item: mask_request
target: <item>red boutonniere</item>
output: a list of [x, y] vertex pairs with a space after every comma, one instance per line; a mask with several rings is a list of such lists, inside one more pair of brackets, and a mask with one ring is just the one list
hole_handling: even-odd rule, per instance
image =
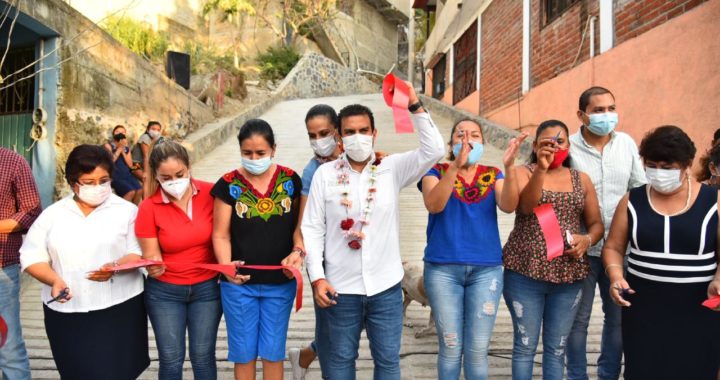
[[361, 247], [362, 246], [360, 241], [358, 240], [351, 240], [348, 244], [349, 247], [356, 250], [360, 249]]
[[341, 221], [341, 229], [345, 231], [351, 230], [349, 229], [352, 228], [355, 222], [354, 221], [352, 218], [348, 218], [346, 219]]

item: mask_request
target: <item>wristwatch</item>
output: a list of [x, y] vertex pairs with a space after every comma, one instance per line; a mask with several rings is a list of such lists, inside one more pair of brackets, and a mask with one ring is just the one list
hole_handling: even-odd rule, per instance
[[415, 103], [409, 106], [408, 109], [411, 113], [413, 113], [415, 112], [423, 106], [422, 102], [419, 99], [418, 102]]

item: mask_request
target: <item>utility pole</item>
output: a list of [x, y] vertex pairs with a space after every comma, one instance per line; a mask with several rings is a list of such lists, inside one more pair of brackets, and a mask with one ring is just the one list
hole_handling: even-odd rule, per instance
[[415, 87], [415, 81], [414, 83], [415, 75], [415, 21], [415, 12], [412, 6], [413, 2], [409, 0], [409, 12], [408, 32], [407, 36], [408, 42], [408, 79]]

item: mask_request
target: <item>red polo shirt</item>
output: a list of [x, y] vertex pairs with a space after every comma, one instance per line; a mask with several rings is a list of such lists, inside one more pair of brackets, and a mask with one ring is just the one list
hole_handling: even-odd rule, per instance
[[[159, 187], [155, 194], [141, 203], [135, 225], [135, 233], [138, 238], [157, 238], [159, 243], [163, 261], [167, 263], [177, 262], [190, 263], [216, 263], [211, 239], [213, 224], [213, 207], [214, 199], [210, 193], [213, 184], [197, 180], [191, 179], [194, 192], [191, 202], [191, 217], [167, 199]], [[165, 282], [178, 285], [188, 285], [202, 282], [217, 276], [217, 272], [185, 266], [180, 270], [174, 270], [169, 266], [165, 273], [156, 279]]]

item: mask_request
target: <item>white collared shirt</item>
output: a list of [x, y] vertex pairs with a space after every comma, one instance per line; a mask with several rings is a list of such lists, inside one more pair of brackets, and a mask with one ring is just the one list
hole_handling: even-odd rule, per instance
[[[361, 212], [365, 207], [370, 182], [372, 157], [370, 163], [360, 172], [352, 170], [348, 163], [349, 182], [347, 186], [352, 206], [346, 216], [346, 208], [340, 204], [346, 186], [338, 185], [338, 170], [334, 161], [321, 165], [314, 175], [308, 200], [302, 220], [302, 230], [307, 256], [307, 263], [310, 281], [326, 278], [338, 293], [373, 296], [399, 283], [403, 276], [399, 243], [399, 194], [401, 189], [417, 182], [445, 153], [443, 138], [427, 112], [410, 115], [419, 134], [420, 148], [409, 152], [389, 155], [382, 160], [376, 171], [376, 191], [368, 226], [364, 226], [365, 237], [359, 250], [351, 249], [348, 245], [349, 240], [343, 234], [340, 223], [349, 216], [357, 222], [361, 219]], [[358, 224], [353, 229], [358, 230]]]
[[[89, 271], [97, 270], [104, 264], [112, 262], [127, 254], [141, 254], [134, 230], [137, 209], [135, 205], [111, 193], [109, 198], [88, 215], [84, 215], [71, 195], [60, 200], [44, 210], [29, 230], [20, 250], [21, 269], [24, 270], [34, 264], [44, 262], [49, 263], [54, 271], [64, 280], [74, 297], [66, 303], [53, 302], [47, 307], [60, 312], [85, 312], [104, 309], [121, 303], [143, 292], [143, 276], [138, 270], [115, 275], [111, 281], [101, 282], [91, 281], [86, 278]], [[51, 286], [43, 285], [41, 296], [43, 303], [51, 299]]]
[[[631, 189], [647, 183], [643, 165], [639, 158], [638, 149], [633, 139], [625, 133], [612, 131], [610, 140], [604, 147], [602, 153], [586, 142], [582, 135], [582, 127], [578, 132], [570, 136], [570, 147], [571, 167], [587, 174], [590, 178], [596, 191], [605, 230], [604, 239], [608, 233], [616, 207], [624, 195]], [[604, 238], [587, 251], [589, 255], [599, 257], [603, 246]]]

